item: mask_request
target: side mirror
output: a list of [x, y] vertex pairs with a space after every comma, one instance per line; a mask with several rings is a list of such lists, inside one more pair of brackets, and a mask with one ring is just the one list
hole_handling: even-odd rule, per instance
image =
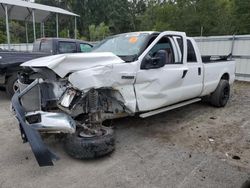
[[154, 57], [152, 57], [148, 55], [142, 60], [141, 65], [141, 69], [145, 69], [146, 70], [151, 69], [155, 69], [160, 68], [164, 66], [165, 66], [166, 61], [166, 57], [167, 55], [165, 50], [160, 50], [157, 52], [156, 53]]

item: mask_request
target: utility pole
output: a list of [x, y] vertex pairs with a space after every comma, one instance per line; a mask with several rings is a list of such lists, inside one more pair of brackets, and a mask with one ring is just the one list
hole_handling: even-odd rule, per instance
[[203, 26], [201, 26], [200, 35], [202, 38], [203, 34]]

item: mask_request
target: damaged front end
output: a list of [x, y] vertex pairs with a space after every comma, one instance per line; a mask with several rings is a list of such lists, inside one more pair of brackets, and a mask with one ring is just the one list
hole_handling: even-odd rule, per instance
[[71, 85], [66, 78], [60, 78], [52, 71], [46, 68], [29, 68], [20, 75], [18, 79], [20, 91], [15, 94], [12, 99], [12, 106], [18, 120], [22, 138], [24, 142], [29, 142], [39, 165], [42, 166], [49, 166], [53, 165], [53, 161], [59, 158], [51, 152], [43, 142], [40, 133], [52, 134], [73, 135], [79, 132], [79, 136], [90, 138], [103, 135], [102, 122], [107, 119], [112, 119], [125, 116], [129, 113], [123, 103], [123, 99], [119, 92], [108, 88], [96, 89], [91, 89], [88, 91], [81, 91]]

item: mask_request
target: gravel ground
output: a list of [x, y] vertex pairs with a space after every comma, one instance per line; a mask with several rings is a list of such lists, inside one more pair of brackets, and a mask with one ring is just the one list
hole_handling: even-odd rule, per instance
[[63, 151], [61, 143], [51, 138], [46, 140], [50, 147], [62, 158], [52, 167], [39, 168], [28, 144], [22, 144], [16, 120], [9, 111], [10, 102], [3, 91], [0, 91], [0, 180], [0, 188], [15, 187], [24, 188], [43, 187], [105, 187], [109, 188], [118, 187], [137, 187], [204, 188], [240, 188], [250, 175], [250, 84], [237, 82], [234, 86], [232, 97], [228, 105], [221, 109], [212, 107], [203, 103], [198, 103], [148, 118], [142, 119], [135, 117], [126, 118], [115, 121], [117, 141], [116, 152], [102, 159], [83, 161], [72, 159]]

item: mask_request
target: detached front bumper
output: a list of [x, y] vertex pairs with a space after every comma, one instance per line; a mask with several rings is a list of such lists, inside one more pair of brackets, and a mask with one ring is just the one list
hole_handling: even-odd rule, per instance
[[40, 166], [53, 166], [53, 160], [57, 160], [59, 159], [55, 154], [50, 151], [44, 143], [38, 131], [26, 123], [25, 116], [25, 112], [23, 107], [21, 106], [19, 98], [19, 93], [15, 93], [12, 99], [12, 105], [14, 109], [16, 114], [16, 118], [18, 119], [20, 128], [21, 136], [24, 142], [29, 142], [30, 145], [34, 154], [39, 165]]
[[[20, 92], [15, 93], [12, 99], [12, 106], [16, 116], [19, 122], [20, 132], [21, 132], [21, 136], [24, 142], [29, 142], [33, 152], [40, 167], [41, 166], [53, 166], [53, 160], [58, 160], [59, 158], [53, 153], [52, 153], [44, 143], [40, 135], [39, 131], [50, 133], [66, 133], [70, 134], [75, 132], [76, 127], [75, 122], [71, 117], [63, 113], [46, 112], [40, 111], [27, 111], [27, 108], [22, 103], [22, 97], [24, 96], [35, 87], [39, 86], [39, 81], [34, 81], [20, 93]], [[32, 116], [38, 116], [37, 121], [28, 122], [27, 119]], [[28, 104], [29, 105], [34, 101], [30, 100]]]

